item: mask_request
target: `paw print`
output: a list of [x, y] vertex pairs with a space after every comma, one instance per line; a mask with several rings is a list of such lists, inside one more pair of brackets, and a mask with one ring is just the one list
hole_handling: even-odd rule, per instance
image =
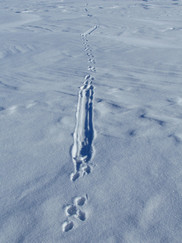
[[72, 204], [69, 204], [65, 206], [65, 213], [67, 217], [66, 221], [62, 224], [62, 230], [63, 232], [67, 232], [73, 229], [74, 228], [74, 224], [75, 220], [84, 221], [87, 219], [86, 214], [82, 209], [82, 208], [86, 203], [88, 199], [88, 195], [81, 197], [75, 197]]

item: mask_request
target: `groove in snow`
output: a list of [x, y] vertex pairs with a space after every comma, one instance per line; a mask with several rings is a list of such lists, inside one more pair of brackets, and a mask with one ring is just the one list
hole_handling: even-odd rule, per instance
[[92, 156], [93, 151], [93, 147], [92, 144], [94, 136], [93, 121], [93, 100], [94, 88], [92, 84], [93, 78], [90, 77], [90, 75], [87, 75], [85, 79], [84, 85], [80, 88], [78, 100], [77, 110], [76, 117], [76, 125], [74, 135], [74, 140], [72, 150], [72, 158], [74, 165], [75, 169], [75, 173], [72, 174], [71, 178], [74, 182], [80, 175], [80, 173], [85, 173], [89, 174], [90, 172], [90, 168], [88, 164]]

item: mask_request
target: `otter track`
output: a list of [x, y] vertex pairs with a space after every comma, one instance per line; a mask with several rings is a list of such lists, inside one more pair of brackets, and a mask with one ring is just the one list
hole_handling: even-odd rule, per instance
[[91, 161], [94, 149], [93, 146], [94, 135], [93, 116], [93, 107], [94, 87], [93, 83], [94, 79], [93, 73], [96, 72], [94, 56], [91, 49], [89, 45], [87, 36], [97, 29], [96, 25], [85, 32], [81, 35], [83, 44], [84, 45], [84, 49], [88, 57], [88, 62], [89, 64], [88, 69], [89, 73], [86, 77], [82, 87], [80, 87], [78, 98], [77, 110], [76, 115], [76, 124], [73, 138], [74, 138], [71, 154], [74, 167], [74, 173], [71, 174], [71, 180], [74, 181], [80, 177], [91, 172], [91, 167], [88, 163]]

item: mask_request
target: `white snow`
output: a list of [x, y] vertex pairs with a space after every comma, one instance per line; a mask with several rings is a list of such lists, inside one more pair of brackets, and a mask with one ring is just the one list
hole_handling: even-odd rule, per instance
[[33, 0], [29, 1], [13, 0], [2, 0], [0, 6], [0, 169], [0, 243], [22, 242], [31, 243], [48, 242], [73, 243], [77, 242], [130, 243], [181, 243], [182, 235], [182, 80], [182, 47], [181, 0]]

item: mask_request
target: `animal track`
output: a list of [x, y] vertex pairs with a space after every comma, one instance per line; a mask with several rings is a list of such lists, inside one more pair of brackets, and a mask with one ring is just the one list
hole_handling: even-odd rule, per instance
[[76, 216], [77, 214], [78, 219], [82, 220], [80, 221], [85, 221], [86, 220], [86, 216], [85, 213], [80, 210], [78, 210]]
[[92, 144], [94, 136], [93, 121], [93, 100], [94, 88], [92, 84], [92, 77], [91, 79], [90, 75], [86, 76], [84, 84], [80, 89], [78, 101], [76, 117], [77, 121], [74, 134], [74, 142], [72, 148], [72, 159], [75, 167], [75, 171], [74, 175], [71, 175], [71, 179], [74, 181], [78, 178], [80, 174], [85, 174], [85, 173], [89, 174], [91, 170], [89, 165], [87, 165], [90, 160], [92, 156], [93, 150], [93, 146]]
[[77, 213], [77, 209], [76, 206], [72, 205], [68, 205], [70, 206], [67, 206], [66, 211], [67, 216], [71, 216], [76, 214]]
[[[94, 86], [93, 84], [94, 78], [91, 74], [96, 73], [95, 63], [95, 59], [89, 44], [88, 45], [88, 41], [87, 36], [97, 29], [97, 25], [87, 31], [81, 35], [84, 49], [88, 58], [88, 62], [89, 64], [88, 69], [89, 73], [85, 77], [84, 83], [80, 88], [78, 98], [77, 108], [76, 115], [76, 121], [75, 130], [73, 134], [73, 144], [71, 150], [71, 155], [74, 166], [74, 171], [70, 177], [71, 181], [75, 181], [81, 176], [91, 173], [92, 169], [90, 162], [92, 158], [94, 149], [93, 146], [94, 135], [93, 114], [93, 108]], [[84, 222], [87, 218], [87, 214], [81, 209], [86, 203], [88, 199], [88, 195], [81, 197], [74, 197], [72, 204], [66, 205], [65, 210], [66, 219], [62, 226], [62, 231], [67, 232], [73, 229], [75, 224], [75, 220], [78, 220], [78, 222]], [[87, 14], [90, 18], [93, 15]], [[84, 11], [88, 12], [87, 7]]]
[[71, 230], [72, 229], [74, 225], [72, 221], [65, 221], [62, 226], [62, 228], [63, 232], [67, 232]]
[[83, 85], [80, 89], [78, 99], [77, 109], [76, 116], [76, 124], [73, 138], [74, 140], [71, 152], [72, 159], [74, 166], [74, 173], [71, 174], [70, 179], [75, 182], [80, 176], [84, 176], [86, 174], [90, 174], [91, 170], [92, 170], [90, 165], [88, 165], [92, 157], [93, 153], [94, 126], [93, 125], [93, 104], [94, 88], [93, 84], [94, 78], [91, 73], [96, 72], [94, 55], [93, 55], [88, 42], [87, 36], [97, 29], [97, 25], [87, 31], [81, 35], [82, 37], [82, 42], [84, 46], [84, 50], [85, 50], [88, 57], [88, 64], [89, 62], [88, 70], [90, 74], [86, 75]]
[[88, 9], [86, 8], [85, 7], [85, 12], [86, 12], [88, 17], [92, 17], [92, 14], [90, 14]]
[[84, 197], [76, 197], [74, 201], [74, 203], [78, 206], [83, 206], [85, 204], [86, 200], [86, 198]]
[[84, 206], [88, 198], [87, 195], [84, 197], [76, 197], [73, 201], [73, 203], [66, 206], [65, 209], [65, 213], [67, 217], [66, 221], [62, 224], [62, 230], [63, 232], [67, 232], [74, 228], [74, 219], [78, 219], [80, 221], [85, 221], [86, 219], [86, 213], [80, 209], [80, 208]]
[[86, 36], [91, 34], [92, 32], [96, 30], [98, 26], [96, 24], [95, 26], [91, 28], [82, 34], [82, 36]]

